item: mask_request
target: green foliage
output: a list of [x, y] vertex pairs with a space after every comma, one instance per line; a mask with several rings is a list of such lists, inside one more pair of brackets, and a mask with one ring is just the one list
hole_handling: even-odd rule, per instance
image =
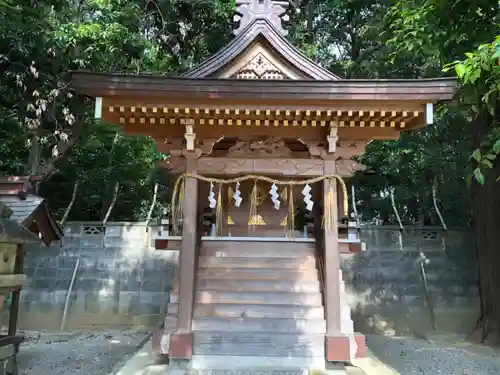
[[[70, 200], [75, 182], [79, 181], [79, 188], [76, 201], [71, 212], [70, 219], [87, 221], [102, 220], [112, 200], [115, 183], [120, 182], [120, 188], [117, 201], [109, 220], [125, 220], [132, 221], [145, 219], [152, 198], [154, 183], [168, 184], [168, 180], [157, 173], [156, 163], [162, 158], [156, 151], [156, 145], [153, 139], [140, 136], [123, 136], [120, 128], [101, 124], [88, 124], [83, 135], [84, 142], [77, 143], [70, 156], [59, 165], [60, 172], [42, 186], [41, 194], [47, 198], [53, 207], [58, 209], [56, 213], [61, 218]], [[161, 199], [165, 202], [167, 190], [162, 189]]]
[[28, 154], [26, 146], [26, 137], [23, 130], [16, 122], [5, 120], [0, 128], [0, 167], [1, 175], [13, 176], [26, 175], [26, 161], [28, 158]]
[[485, 182], [485, 170], [492, 169], [500, 151], [500, 121], [498, 116], [500, 93], [500, 35], [492, 43], [480, 45], [475, 51], [466, 53], [466, 59], [449, 64], [443, 69], [448, 72], [453, 67], [462, 85], [462, 94], [467, 98], [471, 98], [471, 102], [468, 107], [471, 117], [490, 116], [490, 131], [482, 140], [480, 146], [473, 151], [470, 158], [472, 165], [472, 175], [468, 177], [469, 183], [472, 177], [482, 186]]
[[[235, 0], [194, 1], [188, 0], [79, 0], [72, 2], [53, 0], [41, 2], [2, 0], [0, 4], [0, 67], [4, 73], [0, 78], [0, 169], [2, 174], [43, 174], [49, 179], [41, 188], [60, 217], [70, 201], [75, 180], [80, 182], [77, 198], [69, 219], [101, 220], [109, 204], [116, 181], [120, 183], [119, 197], [110, 219], [130, 220], [144, 217], [151, 199], [154, 182], [161, 181], [168, 185], [168, 178], [156, 170], [156, 161], [165, 156], [156, 155], [151, 139], [122, 135], [114, 142], [118, 128], [92, 122], [92, 108], [85, 106], [67, 86], [67, 72], [73, 69], [140, 73], [145, 71], [174, 75], [194, 66], [230, 41]], [[496, 42], [480, 47], [499, 33], [500, 20], [497, 0], [428, 1], [420, 0], [295, 0], [290, 10], [290, 39], [308, 55], [338, 74], [347, 78], [405, 78], [428, 77], [451, 73], [442, 71], [444, 65], [451, 61], [463, 84], [459, 98], [453, 104], [439, 107], [436, 125], [411, 134], [404, 134], [399, 141], [373, 141], [361, 159], [370, 172], [355, 177], [359, 210], [365, 219], [376, 219], [386, 223], [396, 223], [387, 191], [394, 188], [396, 205], [405, 223], [438, 223], [431, 197], [433, 183], [437, 182], [440, 205], [447, 223], [461, 225], [470, 221], [469, 198], [464, 181], [472, 175], [480, 182], [499, 150], [495, 131], [483, 139], [480, 147], [473, 145], [470, 123], [488, 105], [489, 114], [496, 105], [498, 68], [494, 60], [499, 53]], [[168, 188], [161, 188], [160, 204], [168, 205]], [[484, 100], [477, 102], [477, 94]]]

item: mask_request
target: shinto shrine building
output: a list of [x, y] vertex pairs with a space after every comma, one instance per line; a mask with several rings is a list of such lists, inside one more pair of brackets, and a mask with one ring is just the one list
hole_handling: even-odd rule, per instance
[[433, 124], [434, 104], [453, 98], [456, 82], [448, 79], [392, 80], [347, 80], [339, 77], [310, 60], [289, 43], [282, 23], [288, 1], [238, 0], [235, 37], [227, 46], [197, 67], [178, 77], [78, 72], [71, 73], [76, 91], [95, 99], [95, 116], [105, 122], [121, 125], [126, 133], [147, 135], [155, 138], [159, 150], [170, 155], [164, 167], [177, 177], [172, 205], [173, 233], [167, 238], [169, 247], [179, 245], [180, 252], [176, 286], [171, 292], [161, 346], [171, 361], [188, 364], [187, 368], [218, 368], [229, 365], [244, 368], [263, 366], [294, 368], [325, 368], [325, 362], [344, 362], [365, 354], [364, 336], [354, 332], [340, 267], [341, 254], [360, 251], [361, 243], [348, 218], [348, 200], [344, 182], [362, 167], [354, 160], [371, 140], [396, 140], [400, 133]]

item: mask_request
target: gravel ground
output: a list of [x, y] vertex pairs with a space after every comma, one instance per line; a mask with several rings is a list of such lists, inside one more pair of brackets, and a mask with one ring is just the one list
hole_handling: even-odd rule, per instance
[[371, 335], [367, 335], [367, 343], [369, 348], [378, 359], [390, 366], [402, 375], [500, 375], [500, 351], [486, 347], [464, 343], [455, 343], [442, 339], [436, 339], [426, 340], [410, 338], [394, 338]]
[[18, 357], [19, 371], [20, 375], [68, 375], [72, 374], [97, 375], [107, 375], [133, 355], [149, 336], [147, 332], [136, 332], [109, 330], [110, 331], [55, 333], [27, 333], [28, 341], [21, 346]]
[[[95, 332], [41, 333], [27, 333], [29, 340], [22, 345], [18, 358], [20, 375], [71, 375], [75, 374], [90, 375], [107, 375], [117, 370], [131, 355], [136, 353], [149, 336], [147, 332], [135, 332], [110, 330]], [[394, 338], [375, 335], [367, 335], [367, 343], [370, 351], [382, 361], [403, 375], [500, 375], [500, 351], [489, 348], [465, 343], [454, 343], [441, 339], [426, 340], [411, 338]]]

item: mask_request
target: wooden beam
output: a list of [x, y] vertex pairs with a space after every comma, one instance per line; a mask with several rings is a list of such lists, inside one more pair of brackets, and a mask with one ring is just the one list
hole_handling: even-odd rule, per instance
[[228, 175], [251, 174], [259, 174], [269, 176], [294, 176], [311, 177], [323, 175], [323, 161], [319, 159], [270, 159], [264, 158], [260, 159], [215, 157], [201, 157], [198, 161], [198, 173], [202, 175]]
[[[284, 128], [271, 126], [267, 127], [259, 126], [243, 127], [231, 126], [233, 127], [219, 126], [198, 126], [196, 130], [198, 140], [224, 137], [229, 138], [272, 137], [277, 137], [293, 139], [325, 141], [327, 134], [327, 128], [317, 127], [300, 127], [302, 126]], [[387, 128], [351, 128], [346, 127], [338, 129], [339, 140], [359, 141], [366, 142], [373, 139], [384, 140], [394, 140], [398, 139], [400, 134], [397, 129]], [[158, 142], [164, 143], [165, 139], [184, 138], [184, 128], [181, 126], [157, 126], [150, 124], [126, 124], [124, 127], [124, 132], [130, 134], [151, 136]]]
[[[224, 175], [232, 176], [246, 174], [256, 174], [268, 176], [287, 176], [314, 177], [324, 175], [324, 160], [319, 159], [271, 158], [254, 159], [248, 158], [206, 157], [200, 157], [198, 160], [198, 173], [205, 176]], [[352, 160], [340, 159], [336, 161], [331, 160], [336, 166], [337, 172], [341, 177], [346, 178], [351, 177], [356, 171], [363, 170], [364, 166]], [[182, 173], [185, 169], [184, 157], [181, 156], [177, 157], [172, 157], [162, 164], [168, 169], [176, 173]]]
[[353, 157], [356, 157], [362, 154], [365, 150], [367, 142], [361, 141], [340, 141], [338, 146], [336, 148], [335, 156], [339, 158], [345, 159], [349, 159]]

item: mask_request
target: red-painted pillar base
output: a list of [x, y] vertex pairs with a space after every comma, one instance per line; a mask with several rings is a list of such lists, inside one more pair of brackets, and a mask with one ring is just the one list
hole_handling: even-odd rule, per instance
[[170, 336], [170, 342], [169, 346], [168, 353], [170, 359], [180, 359], [187, 360], [191, 359], [192, 355], [193, 339], [193, 332], [180, 333], [178, 332], [174, 333]]
[[366, 357], [367, 353], [367, 348], [366, 344], [365, 337], [363, 334], [357, 333], [355, 335], [355, 339], [358, 349], [357, 348], [356, 358], [362, 358]]
[[354, 356], [351, 356], [351, 350], [349, 337], [341, 334], [337, 336], [326, 337], [326, 357], [327, 361], [332, 362], [349, 362], [352, 357], [357, 358], [361, 358], [366, 356], [366, 346], [365, 339], [364, 335], [360, 334], [355, 334], [355, 339], [358, 349]]
[[161, 347], [161, 339], [163, 335], [164, 330], [160, 328], [159, 328], [152, 332], [152, 355], [155, 356], [161, 356], [168, 353], [163, 353]]
[[332, 362], [347, 362], [351, 360], [350, 349], [350, 342], [348, 337], [344, 335], [339, 335], [337, 336], [326, 337], [326, 357], [327, 361]]

